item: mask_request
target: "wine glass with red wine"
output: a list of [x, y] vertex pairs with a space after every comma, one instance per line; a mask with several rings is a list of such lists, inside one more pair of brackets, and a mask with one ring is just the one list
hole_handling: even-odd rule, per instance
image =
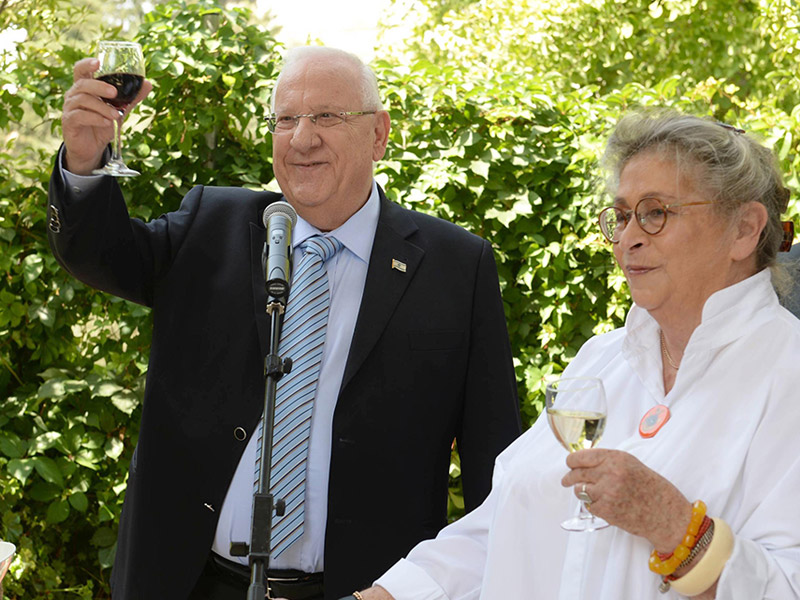
[[117, 89], [117, 96], [112, 99], [104, 98], [104, 101], [117, 109], [119, 113], [119, 119], [114, 121], [114, 139], [112, 145], [112, 155], [109, 161], [103, 168], [93, 171], [94, 174], [105, 174], [118, 177], [140, 175], [138, 172], [126, 166], [121, 155], [121, 127], [126, 108], [135, 99], [142, 87], [145, 75], [144, 60], [141, 46], [137, 43], [121, 41], [101, 41], [98, 45], [98, 58], [100, 62], [100, 66], [94, 77], [112, 85]]

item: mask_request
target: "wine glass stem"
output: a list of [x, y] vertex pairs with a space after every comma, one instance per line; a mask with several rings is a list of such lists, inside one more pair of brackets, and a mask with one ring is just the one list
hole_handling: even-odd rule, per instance
[[588, 510], [586, 502], [582, 500], [579, 501], [580, 506], [579, 511], [579, 518], [586, 520], [594, 520], [594, 515]]
[[116, 163], [122, 163], [121, 150], [121, 123], [124, 115], [123, 111], [118, 110], [119, 118], [114, 120], [114, 140], [112, 146], [112, 161]]

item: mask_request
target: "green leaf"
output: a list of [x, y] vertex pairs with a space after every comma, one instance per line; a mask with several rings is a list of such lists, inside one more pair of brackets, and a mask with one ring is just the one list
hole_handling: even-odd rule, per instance
[[8, 458], [21, 458], [27, 451], [27, 443], [20, 438], [19, 436], [12, 432], [0, 432], [0, 452]]
[[66, 500], [56, 500], [49, 505], [46, 514], [46, 522], [49, 524], [56, 524], [62, 522], [68, 518], [70, 509], [69, 504]]
[[61, 436], [61, 432], [55, 432], [51, 431], [39, 435], [31, 440], [29, 450], [33, 454], [40, 454], [54, 446]]
[[61, 488], [64, 488], [64, 480], [61, 471], [55, 461], [47, 457], [41, 456], [32, 459], [36, 472], [46, 481], [57, 485]]
[[98, 384], [92, 387], [92, 392], [94, 396], [105, 397], [110, 397], [117, 393], [121, 391], [123, 388], [117, 384], [111, 381], [103, 381]]
[[44, 266], [42, 257], [37, 254], [30, 254], [23, 259], [23, 275], [25, 283], [30, 283], [39, 277], [43, 270]]
[[85, 493], [79, 491], [70, 495], [68, 499], [70, 504], [73, 508], [79, 512], [86, 512], [88, 508], [88, 499]]
[[117, 438], [109, 438], [104, 447], [105, 453], [110, 459], [115, 460], [121, 455], [124, 449], [124, 445], [122, 441]]
[[41, 481], [37, 481], [31, 488], [30, 493], [30, 497], [41, 502], [49, 502], [60, 495], [62, 489], [53, 484]]
[[95, 546], [102, 547], [108, 547], [113, 545], [116, 540], [116, 535], [112, 529], [108, 527], [100, 527], [94, 531], [90, 543]]
[[10, 475], [11, 475], [17, 479], [24, 485], [28, 477], [34, 469], [34, 463], [35, 459], [29, 458], [24, 459], [13, 459], [8, 462], [7, 469]]
[[62, 398], [65, 394], [65, 386], [63, 380], [57, 379], [51, 379], [42, 384], [39, 388], [38, 393], [38, 397], [43, 399], [46, 398]]
[[110, 547], [106, 548], [103, 548], [98, 551], [98, 562], [102, 568], [109, 568], [113, 566], [117, 547], [116, 543]]
[[122, 390], [121, 392], [114, 394], [111, 398], [112, 404], [119, 410], [128, 415], [131, 415], [134, 410], [138, 407], [140, 401], [138, 396], [129, 390]]

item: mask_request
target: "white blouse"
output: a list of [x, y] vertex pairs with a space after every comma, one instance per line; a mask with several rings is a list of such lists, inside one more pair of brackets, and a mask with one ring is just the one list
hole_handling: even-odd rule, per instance
[[[565, 376], [597, 376], [603, 379], [608, 401], [608, 420], [600, 447], [625, 450], [673, 483], [691, 501], [703, 499], [710, 515], [727, 520], [735, 534], [735, 547], [718, 583], [718, 600], [800, 600], [800, 453], [795, 445], [800, 439], [800, 321], [779, 305], [767, 270], [714, 294], [705, 304], [702, 320], [686, 347], [673, 389], [664, 396], [658, 324], [646, 311], [634, 305], [623, 328], [588, 340], [566, 370]], [[683, 597], [673, 590], [661, 595], [657, 589], [659, 578], [648, 569], [650, 542], [614, 527], [588, 533], [568, 533], [558, 523], [577, 512], [577, 498], [559, 483], [566, 471], [566, 452], [556, 441], [545, 419], [540, 419], [496, 460], [492, 492], [482, 506], [440, 532], [436, 539], [422, 542], [377, 581], [398, 600], [469, 599], [494, 600], [671, 600]], [[645, 439], [637, 433], [641, 417], [659, 402], [668, 406], [672, 417], [653, 438]], [[659, 498], [653, 497], [651, 510], [659, 510]]]

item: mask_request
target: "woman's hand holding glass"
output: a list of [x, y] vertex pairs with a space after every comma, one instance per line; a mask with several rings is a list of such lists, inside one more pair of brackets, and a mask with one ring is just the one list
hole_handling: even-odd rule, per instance
[[632, 534], [646, 538], [661, 553], [671, 552], [681, 541], [691, 517], [692, 505], [672, 483], [645, 465], [634, 456], [624, 451], [596, 448], [572, 453], [567, 458], [567, 465], [571, 470], [562, 480], [562, 486], [581, 489], [584, 484], [592, 499], [591, 508], [592, 513], [603, 520]]

